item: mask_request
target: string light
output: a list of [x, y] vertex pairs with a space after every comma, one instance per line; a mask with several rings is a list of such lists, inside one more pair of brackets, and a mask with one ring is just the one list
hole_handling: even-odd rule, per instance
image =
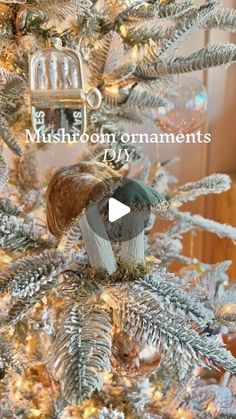
[[126, 37], [128, 33], [128, 31], [125, 25], [121, 25], [120, 28], [120, 32], [123, 37]]
[[132, 49], [130, 58], [133, 63], [135, 63], [136, 62], [139, 55], [139, 53], [138, 55], [139, 50], [137, 45], [135, 45]]
[[0, 259], [0, 260], [3, 264], [7, 264], [11, 263], [13, 259], [8, 255], [4, 254], [6, 255], [2, 255]]
[[67, 236], [64, 236], [61, 240], [57, 248], [58, 251], [63, 253], [64, 252], [67, 241]]
[[30, 412], [33, 416], [34, 417], [42, 417], [42, 412], [39, 410], [34, 408], [30, 410]]
[[179, 408], [176, 413], [176, 418], [181, 419], [192, 419], [192, 416], [191, 411], [182, 409], [183, 408]]
[[109, 303], [111, 300], [110, 295], [106, 292], [105, 291], [101, 294], [101, 298], [104, 302]]
[[186, 389], [187, 393], [191, 394], [192, 392], [192, 388], [189, 386], [188, 385]]
[[163, 395], [164, 394], [160, 391], [158, 390], [154, 392], [153, 396], [155, 400], [160, 401], [162, 399]]
[[206, 411], [214, 415], [218, 412], [218, 410], [214, 403], [212, 402], [211, 401], [208, 405], [206, 410], [208, 410]]
[[115, 96], [118, 96], [119, 92], [119, 87], [117, 85], [113, 85], [108, 87], [107, 88], [106, 86], [105, 91], [108, 93]]
[[19, 203], [19, 199], [18, 199], [17, 195], [12, 195], [11, 194], [10, 199], [13, 204], [18, 204]]

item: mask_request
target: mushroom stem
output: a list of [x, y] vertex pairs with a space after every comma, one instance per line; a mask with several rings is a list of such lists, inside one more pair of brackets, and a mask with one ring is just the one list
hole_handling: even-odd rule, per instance
[[[102, 268], [106, 270], [111, 275], [116, 269], [116, 262], [106, 229], [102, 218], [97, 205], [92, 205], [80, 219], [79, 224], [81, 230], [82, 236], [91, 266], [95, 268]], [[99, 231], [100, 235], [96, 234], [91, 227], [87, 221], [87, 217], [93, 220], [96, 224], [96, 231]]]
[[121, 255], [121, 260], [126, 261], [133, 261], [144, 262], [144, 214], [141, 212], [136, 212], [131, 218], [129, 215], [124, 217], [122, 221], [122, 232]]

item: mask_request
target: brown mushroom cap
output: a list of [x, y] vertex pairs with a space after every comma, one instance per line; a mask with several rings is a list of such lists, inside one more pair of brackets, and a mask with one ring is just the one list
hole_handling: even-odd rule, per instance
[[89, 203], [98, 201], [114, 187], [119, 175], [118, 173], [103, 163], [91, 161], [92, 162], [83, 162], [59, 169], [53, 176], [48, 186], [46, 197], [46, 205], [47, 221], [49, 229], [53, 235], [60, 237], [63, 232], [68, 228], [76, 217], [83, 214], [84, 210], [88, 207]]

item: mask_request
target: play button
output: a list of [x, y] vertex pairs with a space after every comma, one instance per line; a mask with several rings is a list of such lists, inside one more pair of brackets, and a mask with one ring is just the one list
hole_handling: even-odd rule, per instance
[[87, 210], [86, 215], [87, 221], [92, 230], [99, 236], [110, 241], [117, 243], [124, 241], [131, 240], [140, 234], [148, 225], [152, 203], [146, 189], [146, 185], [139, 181], [134, 181], [127, 178], [120, 177], [111, 179], [105, 179], [97, 184], [91, 192], [88, 201], [95, 201], [105, 227], [105, 232], [100, 228], [101, 224], [97, 218], [96, 212]]
[[113, 223], [126, 215], [130, 213], [131, 210], [130, 207], [122, 203], [116, 199], [114, 198], [110, 198], [108, 202], [108, 216], [109, 222]]
[[[150, 213], [153, 207], [161, 206], [165, 208], [165, 200], [150, 186], [139, 180], [133, 180], [123, 177], [112, 178], [112, 180], [109, 178], [97, 183], [86, 200], [95, 205], [99, 211], [91, 211], [87, 208], [86, 215], [87, 221], [90, 227], [96, 234], [104, 239], [117, 243], [131, 240], [138, 236], [149, 226]], [[105, 228], [101, 228], [102, 223]]]

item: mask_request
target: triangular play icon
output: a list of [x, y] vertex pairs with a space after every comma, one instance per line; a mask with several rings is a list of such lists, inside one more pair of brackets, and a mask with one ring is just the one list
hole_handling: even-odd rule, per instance
[[119, 219], [131, 212], [131, 210], [129, 206], [125, 205], [119, 201], [114, 198], [110, 198], [108, 203], [108, 207], [109, 211], [108, 216], [110, 222], [114, 222]]

